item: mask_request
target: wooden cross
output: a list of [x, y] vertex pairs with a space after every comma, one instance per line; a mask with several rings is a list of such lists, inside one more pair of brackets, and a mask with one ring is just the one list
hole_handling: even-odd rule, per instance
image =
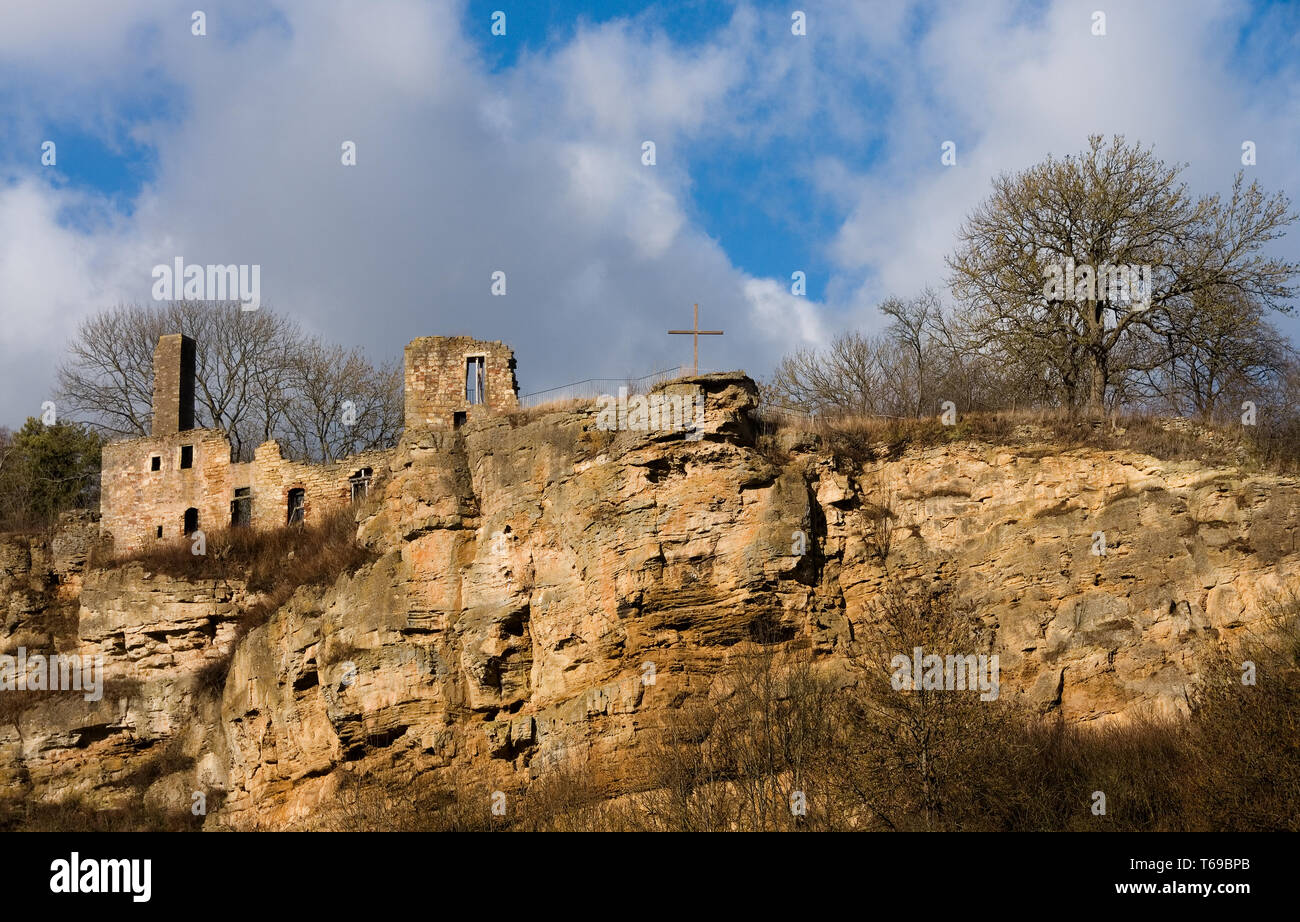
[[679, 335], [692, 335], [694, 339], [694, 353], [692, 375], [698, 375], [698, 335], [724, 335], [724, 331], [700, 330], [698, 322], [698, 304], [694, 304], [694, 328], [687, 330], [672, 330], [666, 331], [670, 334]]

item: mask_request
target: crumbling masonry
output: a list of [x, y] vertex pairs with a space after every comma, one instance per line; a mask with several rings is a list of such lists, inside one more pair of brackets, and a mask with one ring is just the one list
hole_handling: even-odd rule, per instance
[[[180, 334], [161, 336], [155, 354], [152, 435], [107, 443], [102, 455], [101, 531], [112, 538], [115, 553], [126, 553], [203, 530], [244, 526], [262, 529], [312, 522], [367, 495], [373, 478], [387, 467], [390, 451], [367, 452], [324, 465], [285, 460], [275, 440], [259, 445], [251, 462], [232, 462], [230, 441], [221, 429], [194, 429], [196, 341]], [[477, 415], [518, 409], [513, 350], [499, 342], [484, 342], [465, 337], [424, 337], [413, 340], [405, 349], [405, 424], [407, 428], [455, 428]]]

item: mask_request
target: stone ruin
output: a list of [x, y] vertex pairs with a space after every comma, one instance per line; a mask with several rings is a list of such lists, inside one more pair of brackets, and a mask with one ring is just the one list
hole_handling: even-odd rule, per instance
[[[386, 468], [391, 450], [369, 451], [322, 465], [285, 459], [274, 439], [257, 447], [252, 462], [234, 462], [229, 440], [223, 430], [194, 427], [196, 342], [180, 333], [161, 336], [155, 351], [152, 431], [149, 436], [113, 441], [103, 448], [100, 529], [111, 540], [114, 553], [132, 552], [205, 530], [227, 527], [273, 528], [291, 524], [319, 522], [326, 514], [366, 497], [376, 473]], [[423, 337], [413, 340], [405, 349], [404, 422], [407, 429], [455, 429], [477, 416], [519, 409], [514, 354], [507, 345], [464, 337]]]

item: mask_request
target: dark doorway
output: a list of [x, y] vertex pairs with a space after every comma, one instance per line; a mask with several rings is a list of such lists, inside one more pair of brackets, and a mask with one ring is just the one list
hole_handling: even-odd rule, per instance
[[248, 527], [251, 523], [251, 488], [236, 488], [234, 498], [231, 503], [231, 527]]
[[467, 419], [467, 413], [463, 411], [454, 412], [453, 423], [455, 429], [458, 429], [464, 425]]
[[303, 524], [305, 520], [305, 491], [301, 488], [295, 488], [288, 491], [287, 506], [287, 524], [292, 525]]
[[188, 537], [199, 529], [199, 514], [196, 508], [192, 507], [185, 510], [184, 515], [183, 534]]

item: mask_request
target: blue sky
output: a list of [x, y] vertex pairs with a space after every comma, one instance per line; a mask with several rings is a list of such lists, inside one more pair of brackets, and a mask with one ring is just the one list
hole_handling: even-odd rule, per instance
[[[0, 374], [0, 424], [14, 425], [48, 399], [62, 348], [78, 319], [122, 301], [148, 300], [152, 265], [172, 260], [260, 263], [266, 301], [324, 336], [389, 358], [412, 336], [460, 332], [514, 343], [526, 392], [593, 376], [637, 375], [690, 357], [664, 330], [689, 324], [690, 304], [702, 303], [702, 324], [729, 332], [708, 344], [703, 364], [765, 374], [787, 349], [820, 345], [842, 328], [874, 328], [880, 299], [942, 284], [956, 226], [999, 172], [1081, 149], [1089, 133], [1123, 132], [1181, 163], [1194, 193], [1226, 189], [1245, 137], [1260, 145], [1252, 177], [1293, 195], [1300, 175], [1300, 4], [1224, 2], [1113, 4], [1104, 38], [1089, 33], [1095, 2], [806, 3], [807, 36], [790, 34], [791, 3], [548, 3], [294, 0], [206, 2], [207, 36], [191, 35], [191, 5], [165, 0], [57, 0], [0, 10]], [[492, 298], [487, 279], [499, 268], [510, 277], [508, 297]], [[358, 143], [358, 166], [340, 166], [339, 143]], [[959, 165], [942, 167], [938, 146], [955, 140]], [[58, 165], [40, 165], [41, 142], [57, 141]], [[807, 273], [807, 296], [790, 294], [792, 271]], [[491, 35], [492, 12], [506, 12], [506, 36]], [[657, 164], [641, 164], [641, 143], [655, 141]], [[1300, 229], [1280, 249], [1300, 259]]]

